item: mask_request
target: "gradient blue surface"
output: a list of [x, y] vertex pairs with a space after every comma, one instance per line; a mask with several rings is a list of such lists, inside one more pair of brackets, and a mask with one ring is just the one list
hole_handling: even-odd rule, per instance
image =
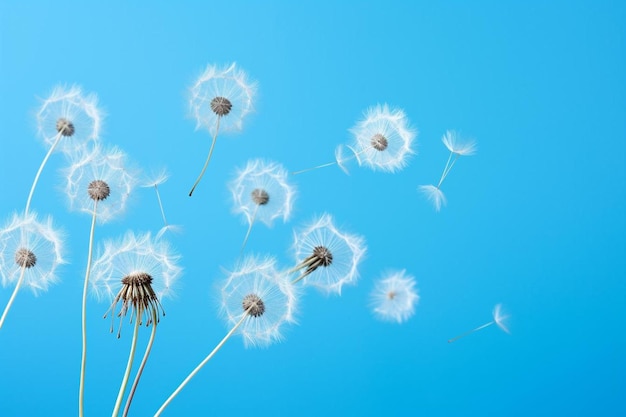
[[[77, 84], [98, 95], [106, 116], [102, 141], [120, 146], [145, 171], [167, 166], [172, 178], [159, 188], [169, 222], [183, 226], [182, 234], [168, 236], [186, 268], [173, 299], [167, 299], [154, 348], [130, 414], [151, 416], [179, 383], [228, 331], [219, 316], [217, 287], [235, 260], [247, 227], [232, 212], [227, 184], [236, 167], [255, 157], [277, 160], [293, 171], [333, 160], [334, 147], [351, 139], [348, 132], [367, 107], [381, 102], [401, 107], [419, 132], [417, 152], [405, 170], [391, 175], [355, 167], [349, 177], [334, 166], [294, 177], [299, 193], [290, 223], [252, 229], [248, 251], [274, 255], [286, 266], [292, 264], [292, 229], [327, 211], [345, 228], [367, 238], [368, 252], [358, 286], [345, 288], [341, 297], [326, 297], [308, 290], [301, 301], [298, 326], [286, 329], [284, 342], [265, 349], [245, 349], [240, 338], [231, 339], [170, 406], [164, 415], [266, 416], [405, 415], [612, 416], [625, 415], [626, 369], [626, 113], [625, 5], [619, 1], [515, 2], [303, 2], [154, 2], [131, 5], [116, 0], [99, 5], [75, 1], [2, 2], [0, 6], [0, 214], [4, 220], [24, 207], [33, 177], [47, 149], [36, 136], [35, 114], [40, 98], [58, 84]], [[69, 263], [61, 269], [62, 282], [38, 297], [21, 290], [0, 335], [0, 416], [76, 415], [80, 353], [80, 305], [90, 218], [68, 211], [61, 191], [63, 158], [55, 154], [45, 170], [31, 206], [41, 214], [51, 214], [66, 233]], [[187, 89], [208, 63], [224, 64], [235, 61], [260, 83], [255, 113], [245, 120], [242, 134], [220, 136], [209, 169], [192, 199], [186, 195], [203, 163], [211, 139], [206, 132], [196, 131], [187, 111]], [[126, 362], [131, 331], [118, 340], [101, 317], [109, 305], [89, 299], [86, 415], [110, 415]], [[404, 269], [417, 278], [421, 299], [414, 317], [400, 326], [376, 321], [367, 304], [374, 280], [386, 269]], [[448, 154], [439, 138], [450, 128], [478, 139], [478, 155], [460, 159], [443, 186], [449, 203], [438, 214], [416, 189], [438, 179]], [[138, 189], [123, 219], [97, 228], [95, 241], [121, 236], [126, 230], [157, 231], [162, 224], [154, 191]], [[510, 336], [493, 326], [449, 345], [447, 339], [490, 320], [492, 307], [500, 301], [512, 315]], [[3, 309], [13, 289], [0, 288], [0, 305]], [[140, 352], [150, 332], [142, 328]]]

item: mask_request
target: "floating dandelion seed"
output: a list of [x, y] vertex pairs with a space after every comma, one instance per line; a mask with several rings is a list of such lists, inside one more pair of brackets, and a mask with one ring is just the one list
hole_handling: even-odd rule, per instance
[[145, 179], [141, 185], [141, 187], [147, 188], [150, 187], [154, 187], [156, 193], [157, 199], [162, 217], [164, 225], [159, 231], [156, 236], [156, 239], [159, 239], [165, 232], [170, 231], [178, 231], [181, 229], [177, 226], [168, 224], [165, 214], [158, 186], [166, 182], [169, 176], [166, 170], [161, 170], [161, 171]]
[[359, 121], [350, 131], [353, 136], [353, 146], [345, 146], [350, 150], [349, 154], [342, 145], [337, 147], [335, 153], [335, 161], [291, 173], [294, 175], [333, 165], [337, 165], [348, 175], [347, 162], [356, 159], [359, 165], [364, 165], [376, 170], [394, 172], [405, 167], [409, 156], [415, 152], [412, 150], [413, 142], [417, 134], [409, 125], [408, 119], [401, 109], [391, 109], [385, 104], [368, 108], [365, 113], [365, 118]]
[[24, 215], [14, 214], [10, 220], [0, 231], [0, 278], [3, 286], [16, 285], [0, 319], [0, 328], [1, 328], [20, 288], [24, 286], [28, 287], [36, 294], [42, 291], [47, 291], [49, 285], [57, 281], [57, 267], [65, 262], [62, 255], [63, 251], [63, 243], [62, 234], [53, 227], [51, 216], [39, 222], [35, 213]]
[[442, 138], [442, 141], [450, 153], [441, 177], [437, 185], [421, 185], [417, 188], [433, 203], [436, 211], [440, 211], [441, 207], [446, 204], [446, 199], [440, 188], [442, 184], [457, 160], [459, 156], [466, 156], [473, 155], [476, 150], [476, 143], [472, 140], [463, 142], [459, 139], [459, 135], [454, 131], [448, 130]]
[[[153, 326], [152, 332], [145, 355], [127, 401], [125, 413], [127, 412], [149, 354], [155, 335], [160, 315], [165, 315], [160, 299], [170, 294], [175, 283], [181, 275], [182, 270], [178, 265], [180, 257], [174, 253], [165, 241], [152, 239], [150, 234], [136, 235], [130, 231], [120, 241], [106, 241], [98, 259], [93, 263], [91, 286], [94, 293], [101, 298], [106, 297], [113, 300], [111, 306], [105, 315], [111, 314], [112, 321], [115, 315], [121, 319], [117, 337], [120, 338], [121, 322], [129, 314], [131, 323], [135, 319], [135, 324], [128, 364], [117, 399], [113, 416], [119, 411], [132, 366], [136, 344], [138, 327], [143, 323]], [[112, 323], [110, 332], [114, 332]]]
[[419, 301], [419, 296], [416, 287], [416, 283], [414, 277], [407, 275], [405, 270], [389, 272], [380, 280], [376, 284], [375, 288], [371, 294], [371, 304], [373, 311], [377, 318], [386, 321], [393, 321], [401, 323], [407, 320], [414, 314], [416, 305]]
[[412, 146], [417, 133], [409, 125], [408, 119], [402, 109], [391, 108], [386, 104], [368, 108], [365, 113], [365, 118], [361, 120], [350, 130], [354, 137], [354, 142], [352, 147], [360, 165], [364, 165], [376, 170], [394, 172], [405, 167], [409, 156], [414, 153]]
[[451, 343], [461, 338], [469, 335], [475, 332], [485, 328], [494, 324], [496, 324], [499, 328], [507, 333], [510, 333], [509, 329], [506, 322], [510, 316], [503, 313], [501, 304], [497, 304], [494, 308], [493, 313], [493, 321], [489, 322], [453, 338], [448, 340], [448, 343]]
[[249, 226], [241, 250], [243, 251], [254, 223], [259, 220], [270, 228], [276, 219], [282, 218], [283, 222], [287, 221], [290, 216], [295, 196], [295, 187], [289, 183], [287, 171], [280, 164], [259, 159], [254, 159], [247, 162], [245, 167], [237, 171], [235, 179], [230, 182], [229, 186], [232, 196], [234, 205], [233, 212], [243, 214]]
[[249, 81], [247, 74], [233, 63], [229, 67], [221, 68], [213, 65], [209, 65], [190, 90], [190, 110], [196, 121], [196, 129], [205, 128], [212, 134], [213, 138], [208, 156], [201, 172], [188, 195], [191, 196], [204, 174], [213, 152], [218, 133], [222, 131], [241, 131], [244, 117], [252, 111], [253, 101], [256, 91], [256, 83]]
[[295, 323], [294, 314], [296, 308], [297, 296], [294, 286], [289, 282], [286, 275], [279, 272], [276, 268], [276, 261], [272, 258], [264, 258], [247, 256], [238, 266], [235, 270], [229, 273], [227, 278], [221, 289], [221, 306], [222, 312], [231, 329], [206, 358], [195, 368], [169, 397], [154, 415], [158, 417], [186, 385], [219, 350], [233, 334], [238, 333], [242, 335], [246, 347], [259, 345], [265, 346], [282, 339], [281, 328], [286, 323]]
[[294, 242], [295, 256], [298, 262], [297, 266], [292, 269], [290, 273], [301, 271], [300, 276], [295, 279], [294, 283], [304, 279], [305, 285], [312, 285], [328, 293], [341, 293], [341, 289], [344, 284], [353, 284], [358, 278], [358, 266], [363, 258], [366, 251], [364, 240], [361, 236], [341, 232], [336, 228], [330, 215], [324, 214], [318, 218], [310, 225], [301, 231], [294, 234]]

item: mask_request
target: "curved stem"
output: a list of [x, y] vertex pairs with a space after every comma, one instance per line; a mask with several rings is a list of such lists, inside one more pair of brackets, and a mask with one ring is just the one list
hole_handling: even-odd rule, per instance
[[247, 242], [252, 229], [252, 227], [255, 221], [258, 210], [260, 206], [257, 204], [254, 211], [246, 234], [241, 248], [240, 251], [240, 257], [243, 252]]
[[17, 283], [15, 288], [5, 308], [1, 318], [0, 319], [0, 328], [1, 330], [3, 324], [10, 309], [23, 282], [25, 274], [26, 267], [22, 267], [21, 270], [20, 276]]
[[190, 198], [191, 197], [196, 187], [200, 181], [204, 174], [206, 170], [208, 165], [215, 146], [216, 140], [218, 134], [220, 123], [220, 116], [218, 116], [216, 126], [215, 134], [214, 134], [212, 142], [209, 153], [203, 168], [199, 176], [193, 186], [189, 194]]
[[123, 413], [123, 417], [127, 416], [138, 384], [141, 377], [151, 351], [152, 346], [155, 338], [157, 326], [157, 310], [153, 308], [152, 313], [152, 324], [153, 326], [150, 338], [147, 346], [141, 363], [139, 367], [128, 397], [125, 406]]
[[88, 286], [91, 267], [96, 219], [97, 211], [97, 200], [95, 200], [94, 205], [91, 228], [90, 232], [88, 252], [88, 257], [82, 297], [82, 349], [81, 368], [79, 390], [79, 417], [84, 417], [84, 388], [85, 380], [86, 358], [87, 343], [86, 340], [86, 310]]
[[227, 334], [222, 340], [204, 360], [196, 367], [169, 397], [159, 409], [156, 413], [154, 417], [160, 416], [165, 409], [171, 402], [187, 384], [201, 369], [215, 354], [235, 332], [241, 325], [248, 316], [249, 309], [244, 312], [242, 317], [239, 321]]
[[118, 416], [124, 394], [132, 367], [133, 362], [136, 349], [138, 332], [140, 325], [141, 312], [137, 312], [135, 319], [135, 323], [132, 342], [126, 369], [124, 375], [120, 388], [113, 412], [111, 417], [116, 417]]
[[56, 137], [56, 139], [44, 158], [38, 170], [32, 185], [27, 201], [25, 211], [25, 215], [27, 215], [29, 210], [32, 198], [37, 184], [44, 167], [59, 142], [61, 137], [61, 133], [59, 132]]

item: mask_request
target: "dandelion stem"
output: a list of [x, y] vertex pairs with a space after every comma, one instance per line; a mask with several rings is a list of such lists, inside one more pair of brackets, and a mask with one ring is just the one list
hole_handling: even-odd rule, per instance
[[149, 356], [155, 338], [158, 318], [156, 309], [152, 309], [152, 324], [153, 326], [150, 338], [147, 346], [141, 363], [139, 367], [128, 397], [125, 406], [123, 413], [123, 417], [127, 416], [138, 384], [141, 377]]
[[495, 323], [495, 321], [491, 321], [491, 322], [485, 324], [466, 332], [448, 340], [448, 343], [451, 343], [459, 339], [469, 335], [473, 333], [489, 326]]
[[248, 316], [249, 311], [253, 308], [252, 304], [244, 313], [242, 317], [226, 335], [207, 357], [195, 368], [179, 386], [170, 396], [155, 414], [154, 417], [159, 417], [165, 409], [171, 402], [187, 384], [201, 369], [215, 354], [235, 332], [243, 323]]
[[242, 254], [247, 242], [252, 229], [253, 224], [254, 224], [259, 207], [258, 203], [255, 207], [249, 226], [243, 242], [242, 246], [240, 250], [240, 256]]
[[154, 185], [158, 201], [164, 224], [167, 228], [168, 225], [164, 211], [160, 195], [157, 184]]
[[29, 210], [33, 195], [37, 184], [44, 167], [60, 140], [62, 135], [60, 131], [56, 137], [54, 142], [44, 158], [38, 170], [30, 190], [26, 205], [25, 211], [25, 215], [27, 215]]
[[26, 267], [24, 265], [21, 269], [21, 272], [18, 281], [14, 290], [5, 308], [1, 318], [0, 319], [0, 328], [1, 330], [3, 324], [10, 309], [23, 282], [25, 274]]
[[189, 194], [190, 198], [191, 197], [196, 187], [200, 181], [204, 174], [206, 170], [213, 152], [220, 125], [220, 121], [221, 117], [219, 115], [217, 118], [215, 134], [214, 133], [213, 138], [209, 153], [203, 168], [199, 176], [193, 186]]
[[79, 417], [84, 417], [84, 389], [85, 379], [86, 357], [87, 346], [86, 335], [86, 309], [88, 285], [91, 267], [93, 249], [93, 245], [97, 210], [97, 204], [98, 200], [94, 200], [94, 206], [89, 240], [87, 264], [82, 299], [82, 352], [81, 367], [79, 391]]
[[133, 362], [136, 349], [138, 331], [140, 326], [141, 318], [141, 312], [137, 312], [135, 319], [135, 323], [132, 342], [126, 369], [124, 374], [118, 395], [112, 415], [112, 417], [116, 417], [118, 416], [124, 394], [128, 381], [132, 367]]

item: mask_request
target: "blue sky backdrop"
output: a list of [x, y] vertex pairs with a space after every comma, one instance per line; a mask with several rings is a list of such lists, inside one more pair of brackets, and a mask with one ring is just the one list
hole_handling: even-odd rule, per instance
[[[250, 157], [278, 161], [293, 171], [332, 161], [336, 145], [350, 142], [349, 130], [369, 106], [385, 103], [402, 108], [419, 134], [415, 154], [406, 169], [391, 175], [354, 166], [349, 177], [335, 166], [291, 177], [299, 192], [291, 222], [254, 226], [246, 251], [274, 255], [285, 268], [293, 264], [293, 231], [327, 211], [344, 230], [365, 236], [368, 251], [357, 286], [344, 288], [343, 295], [326, 297], [309, 288], [301, 300], [297, 326], [286, 328], [284, 342], [262, 349], [245, 349], [240, 336], [229, 341], [170, 406], [164, 415], [391, 415], [617, 416], [626, 413], [626, 172], [626, 6], [620, 1], [332, 2], [321, 1], [135, 2], [56, 1], [3, 1], [0, 6], [0, 214], [3, 219], [23, 209], [34, 175], [47, 150], [37, 135], [35, 111], [54, 86], [77, 84], [96, 94], [106, 115], [101, 141], [124, 148], [137, 168], [148, 172], [166, 166], [172, 177], [159, 188], [169, 222], [183, 227], [182, 233], [166, 235], [181, 256], [184, 272], [173, 297], [163, 301], [167, 316], [160, 322], [156, 341], [130, 415], [151, 416], [180, 382], [229, 330], [218, 314], [220, 284], [235, 262], [247, 227], [233, 212], [227, 182]], [[0, 416], [76, 415], [80, 361], [80, 303], [86, 259], [90, 217], [70, 211], [62, 191], [64, 158], [55, 153], [44, 171], [31, 207], [39, 213], [52, 215], [65, 232], [69, 264], [61, 267], [61, 282], [37, 297], [22, 289], [0, 333]], [[188, 111], [187, 90], [207, 65], [235, 62], [260, 84], [254, 114], [245, 119], [242, 133], [220, 135], [208, 172], [191, 199], [187, 195], [209, 149], [210, 134], [196, 130]], [[102, 318], [109, 304], [89, 298], [86, 415], [110, 415], [125, 367], [131, 334], [129, 325], [119, 341]], [[414, 317], [400, 325], [376, 321], [367, 303], [376, 279], [387, 269], [404, 269], [416, 277], [421, 298]], [[123, 218], [96, 228], [96, 245], [130, 231], [158, 231], [162, 222], [153, 189], [137, 189]], [[438, 214], [416, 188], [437, 181], [449, 153], [440, 140], [447, 128], [477, 139], [478, 154], [458, 160], [443, 187], [449, 203]], [[490, 320], [492, 307], [500, 301], [512, 316], [510, 336], [493, 326], [450, 345], [447, 339]], [[140, 334], [137, 364], [150, 332], [144, 328]], [[0, 309], [7, 303], [13, 288], [0, 288]]]

